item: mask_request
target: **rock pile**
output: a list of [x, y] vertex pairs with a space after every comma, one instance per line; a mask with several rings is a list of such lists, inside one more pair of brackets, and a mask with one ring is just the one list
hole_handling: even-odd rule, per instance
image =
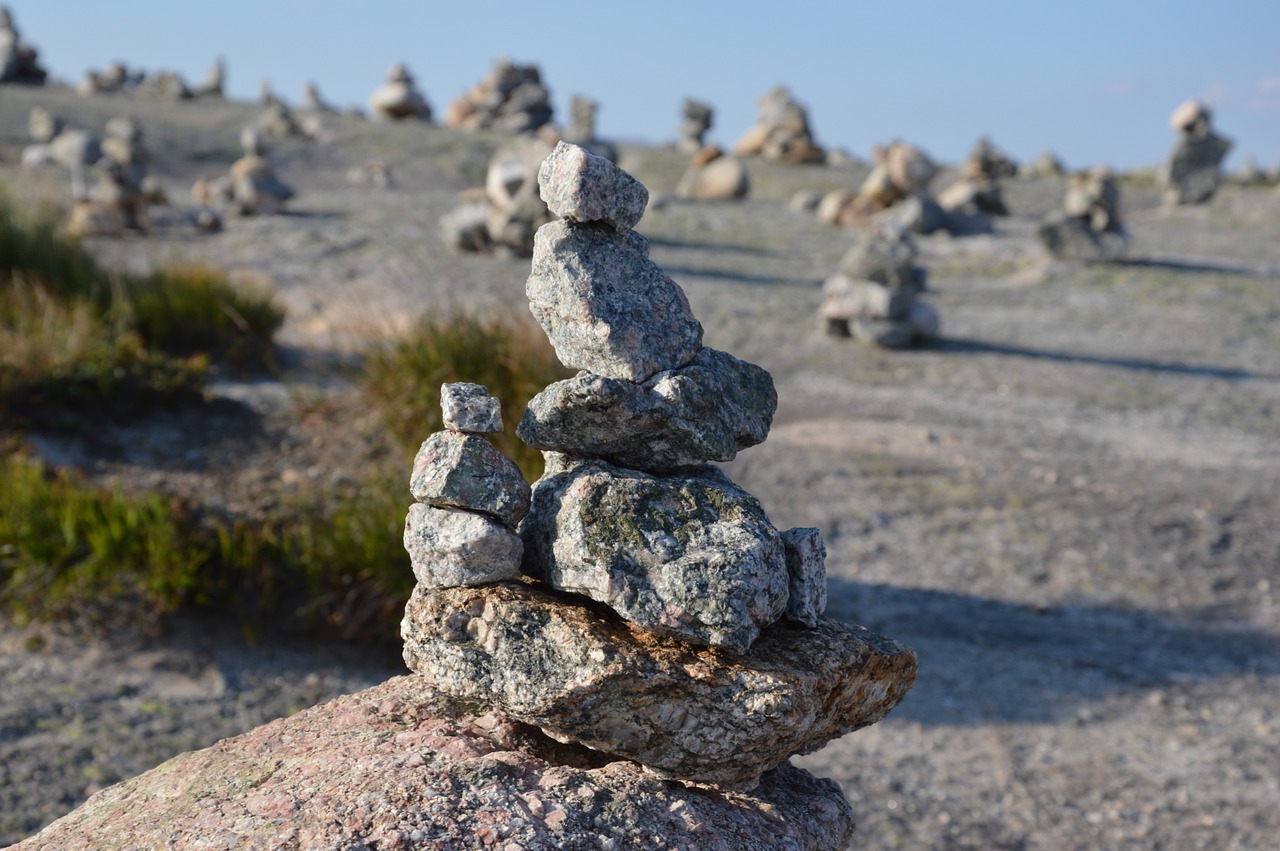
[[210, 68], [203, 79], [192, 91], [193, 96], [199, 98], [223, 98], [225, 94], [226, 68], [224, 60], [219, 56]]
[[841, 261], [838, 272], [824, 283], [824, 300], [818, 313], [826, 332], [834, 336], [852, 337], [887, 348], [902, 348], [928, 341], [937, 336], [940, 324], [936, 311], [917, 296], [925, 289], [926, 271], [916, 263], [918, 249], [908, 234], [879, 226], [864, 233]]
[[1008, 215], [1008, 209], [1004, 202], [1001, 186], [1001, 180], [1016, 177], [1018, 173], [1017, 163], [995, 147], [988, 138], [982, 137], [977, 142], [962, 167], [960, 177], [937, 197], [938, 203], [947, 212], [962, 215], [975, 215], [984, 214], [998, 216]]
[[579, 146], [598, 156], [617, 162], [618, 158], [617, 148], [611, 143], [596, 137], [595, 118], [599, 108], [598, 103], [586, 97], [575, 95], [570, 102], [570, 121], [560, 135], [562, 140]]
[[927, 191], [937, 172], [937, 167], [921, 149], [901, 141], [895, 141], [887, 146], [877, 146], [873, 151], [873, 167], [856, 193], [845, 189], [832, 190], [820, 199], [816, 208], [817, 217], [825, 223], [847, 226], [860, 226], [873, 216], [896, 206], [891, 225], [923, 235], [949, 226], [946, 213]]
[[1074, 176], [1068, 186], [1063, 210], [1045, 221], [1038, 227], [1038, 237], [1051, 254], [1060, 259], [1096, 262], [1120, 259], [1127, 249], [1127, 234], [1119, 216], [1119, 188], [1113, 171], [1106, 167], [1098, 167], [1086, 173]]
[[416, 89], [413, 76], [404, 64], [396, 62], [388, 70], [385, 83], [373, 91], [369, 98], [369, 107], [374, 118], [389, 120], [418, 120], [430, 123], [432, 116], [432, 110], [424, 96]]
[[535, 231], [552, 218], [538, 191], [537, 171], [553, 146], [539, 135], [511, 139], [497, 151], [489, 164], [484, 187], [463, 192], [461, 205], [441, 218], [440, 225], [442, 239], [457, 250], [478, 253], [501, 250], [525, 257], [532, 256]]
[[504, 56], [495, 60], [491, 72], [471, 89], [454, 100], [446, 112], [445, 125], [469, 131], [488, 130], [511, 133], [522, 133], [534, 131], [550, 123], [553, 115], [549, 91], [543, 83], [540, 70], [536, 65], [517, 65]]
[[[402, 622], [406, 662], [442, 699], [482, 707], [540, 728], [553, 738], [638, 762], [666, 777], [730, 787], [749, 786], [790, 757], [883, 718], [914, 682], [916, 656], [893, 641], [825, 619], [825, 552], [818, 529], [776, 530], [757, 501], [707, 462], [727, 460], [767, 437], [777, 397], [767, 371], [702, 345], [702, 329], [679, 286], [648, 258], [649, 242], [632, 229], [646, 210], [648, 190], [609, 161], [562, 142], [539, 169], [540, 194], [559, 219], [538, 229], [526, 294], [563, 364], [583, 371], [542, 391], [529, 404], [517, 432], [526, 443], [544, 450], [548, 469], [529, 493], [515, 471], [475, 430], [497, 426], [492, 403], [476, 388], [445, 388], [447, 431], [429, 438], [415, 462], [406, 539], [419, 581]], [[480, 411], [474, 419], [448, 413], [450, 405]]]
[[786, 86], [776, 86], [759, 99], [757, 122], [734, 146], [733, 153], [740, 156], [760, 156], [767, 160], [785, 163], [823, 163], [826, 157], [825, 151], [814, 141], [805, 107], [793, 98]]
[[215, 179], [201, 178], [192, 186], [192, 201], [211, 210], [231, 205], [243, 216], [283, 214], [285, 205], [296, 194], [293, 188], [279, 179], [266, 157], [267, 152], [258, 127], [251, 125], [243, 130], [240, 140], [245, 155], [231, 165], [229, 174]]
[[115, 236], [126, 230], [145, 231], [148, 226], [147, 208], [151, 203], [163, 202], [163, 195], [147, 177], [149, 156], [144, 143], [143, 130], [136, 120], [125, 116], [108, 120], [100, 147], [101, 157], [95, 165], [98, 180], [88, 190], [87, 197], [78, 200], [72, 209], [67, 226], [68, 232], [81, 236]]
[[710, 105], [687, 97], [683, 102], [681, 122], [678, 127], [678, 146], [680, 150], [690, 153], [697, 153], [705, 147], [704, 136], [713, 126], [713, 110]]
[[1211, 109], [1201, 101], [1191, 100], [1180, 105], [1171, 116], [1170, 125], [1179, 135], [1176, 145], [1160, 169], [1158, 178], [1165, 191], [1166, 201], [1171, 204], [1186, 205], [1207, 203], [1216, 192], [1221, 181], [1221, 163], [1231, 148], [1232, 141], [1213, 132], [1211, 125]]
[[1019, 175], [1023, 177], [1042, 178], [1063, 176], [1066, 172], [1066, 168], [1060, 158], [1053, 151], [1045, 151], [1032, 160], [1022, 165], [1019, 169]]
[[84, 96], [116, 93], [134, 88], [146, 77], [143, 71], [130, 71], [123, 62], [112, 62], [103, 70], [89, 70], [82, 81], [77, 87], [77, 92]]
[[729, 200], [745, 198], [750, 188], [749, 174], [744, 163], [736, 157], [726, 155], [718, 145], [711, 145], [700, 150], [694, 155], [688, 168], [677, 185], [675, 194], [679, 197], [697, 200]]
[[7, 6], [0, 6], [0, 83], [8, 83], [42, 85], [45, 81], [48, 73], [38, 64], [38, 50], [22, 40], [10, 10]]

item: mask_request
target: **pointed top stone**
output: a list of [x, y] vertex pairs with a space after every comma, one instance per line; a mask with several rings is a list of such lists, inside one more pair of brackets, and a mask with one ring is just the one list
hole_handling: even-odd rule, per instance
[[449, 430], [478, 434], [501, 433], [503, 429], [500, 400], [492, 396], [484, 385], [466, 382], [441, 384], [441, 402], [444, 425]]
[[606, 158], [597, 156], [579, 146], [561, 141], [539, 169], [538, 179], [542, 198], [552, 212], [568, 221], [578, 223], [603, 222], [622, 234], [631, 230], [644, 214], [649, 196], [648, 189], [631, 175]]

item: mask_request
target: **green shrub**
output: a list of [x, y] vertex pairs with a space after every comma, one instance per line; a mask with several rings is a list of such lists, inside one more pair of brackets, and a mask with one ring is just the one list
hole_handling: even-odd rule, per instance
[[541, 329], [530, 318], [500, 314], [483, 317], [462, 311], [444, 315], [423, 317], [407, 336], [377, 349], [366, 357], [362, 384], [368, 397], [380, 408], [395, 439], [411, 452], [431, 433], [443, 429], [439, 392], [442, 383], [464, 381], [485, 385], [501, 401], [505, 433], [493, 436], [495, 444], [517, 463], [530, 481], [541, 475], [544, 463], [540, 452], [525, 445], [514, 433], [528, 401], [548, 384], [573, 375], [561, 365]]

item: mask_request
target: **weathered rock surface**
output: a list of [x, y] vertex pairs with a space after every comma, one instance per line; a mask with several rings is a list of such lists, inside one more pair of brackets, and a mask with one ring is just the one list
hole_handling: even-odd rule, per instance
[[607, 460], [618, 466], [659, 473], [712, 461], [730, 461], [741, 450], [760, 443], [766, 439], [778, 399], [771, 377], [764, 369], [705, 346], [687, 367], [660, 373], [643, 384], [586, 373], [550, 385], [530, 401], [516, 433], [525, 443], [536, 448]]
[[825, 565], [826, 549], [819, 529], [808, 527], [798, 527], [781, 532], [789, 578], [789, 595], [784, 617], [789, 621], [811, 628], [816, 627], [819, 619], [825, 611], [827, 602], [826, 570]]
[[787, 571], [781, 538], [756, 499], [733, 484], [715, 467], [694, 468], [666, 476], [655, 476], [591, 460], [545, 476], [535, 485], [532, 509], [520, 531], [526, 547], [525, 572], [559, 590], [581, 594], [608, 605], [628, 621], [644, 629], [740, 653], [747, 651], [762, 629], [781, 617], [787, 601]]
[[632, 230], [623, 235], [606, 225], [578, 225], [562, 220], [543, 225], [536, 233], [531, 273], [525, 286], [532, 313], [548, 335], [560, 361], [568, 367], [640, 383], [659, 372], [687, 365], [702, 347], [702, 327], [692, 314], [684, 291], [648, 258], [649, 241]]
[[603, 222], [621, 233], [629, 231], [643, 217], [649, 198], [648, 189], [631, 175], [606, 158], [592, 154], [580, 146], [561, 141], [541, 165], [537, 176], [542, 196], [551, 212], [571, 222]]
[[503, 432], [500, 400], [490, 394], [485, 386], [467, 382], [442, 383], [441, 392], [442, 418], [446, 428], [462, 432], [482, 434]]
[[696, 200], [731, 200], [745, 198], [750, 190], [750, 176], [744, 163], [739, 158], [723, 155], [717, 146], [710, 146], [715, 155], [703, 157], [701, 152], [681, 178], [676, 188], [676, 196]]
[[372, 848], [417, 851], [485, 846], [536, 851], [655, 847], [703, 851], [745, 849], [841, 849], [851, 839], [852, 814], [837, 785], [785, 764], [770, 772], [749, 793], [705, 789], [657, 779], [632, 762], [607, 762], [585, 750], [558, 745], [525, 726], [489, 715], [450, 717], [436, 710], [429, 684], [421, 677], [406, 676], [304, 711], [202, 750], [181, 755], [149, 772], [99, 792], [79, 808], [13, 848], [17, 851], [129, 851], [136, 849], [339, 849]]
[[439, 507], [457, 507], [492, 515], [513, 529], [529, 510], [530, 488], [515, 462], [505, 456], [483, 436], [455, 431], [436, 432], [423, 442], [415, 458], [410, 481], [410, 490], [415, 500]]
[[505, 583], [481, 589], [414, 590], [402, 626], [407, 664], [440, 692], [464, 704], [482, 704], [538, 727], [551, 736], [635, 760], [658, 771], [692, 781], [741, 787], [794, 754], [813, 751], [829, 740], [882, 719], [902, 698], [915, 680], [916, 654], [891, 640], [823, 618], [813, 630], [776, 625], [765, 632], [748, 655], [731, 656], [647, 633], [584, 606], [575, 606], [523, 584]]
[[523, 542], [515, 532], [485, 515], [462, 510], [444, 509], [418, 503], [411, 506], [406, 519], [404, 545], [410, 556], [415, 578], [426, 587], [475, 586], [513, 578], [519, 575], [523, 553]]

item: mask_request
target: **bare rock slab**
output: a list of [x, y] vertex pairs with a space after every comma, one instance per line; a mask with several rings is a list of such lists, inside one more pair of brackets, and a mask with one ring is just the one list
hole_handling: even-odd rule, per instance
[[530, 488], [515, 462], [505, 456], [483, 436], [452, 431], [434, 433], [422, 444], [415, 458], [410, 481], [410, 490], [415, 500], [439, 507], [454, 507], [483, 512], [494, 516], [513, 529], [527, 513], [530, 502]]
[[750, 793], [703, 789], [657, 779], [632, 762], [606, 762], [561, 746], [518, 724], [489, 716], [448, 717], [436, 710], [429, 682], [407, 675], [274, 722], [202, 750], [181, 755], [151, 771], [99, 792], [82, 806], [15, 847], [16, 851], [129, 851], [156, 848], [190, 851], [199, 849], [374, 848], [407, 851], [488, 846], [539, 851], [645, 847], [684, 849], [841, 849], [851, 840], [852, 812], [836, 784], [786, 764], [765, 775]]
[[621, 233], [631, 230], [644, 214], [649, 198], [647, 187], [606, 157], [597, 156], [577, 145], [561, 141], [542, 164], [537, 175], [541, 196], [551, 212], [567, 220], [580, 223], [602, 222]]
[[530, 401], [516, 434], [531, 447], [602, 459], [622, 467], [660, 473], [713, 461], [731, 461], [741, 449], [761, 443], [767, 436], [778, 401], [771, 375], [762, 368], [713, 349], [703, 348], [688, 366], [660, 373], [643, 384], [586, 373], [550, 385]]
[[557, 590], [583, 595], [606, 605], [639, 628], [742, 654], [749, 648], [762, 629], [780, 618], [787, 603], [788, 579], [782, 539], [758, 501], [713, 467], [695, 468], [660, 477], [593, 460], [573, 464], [566, 470], [546, 475], [535, 485], [532, 508], [520, 530], [527, 552], [523, 570]]
[[447, 429], [477, 434], [501, 433], [503, 429], [500, 400], [492, 396], [484, 386], [468, 382], [442, 383], [441, 398], [443, 421]]
[[417, 581], [429, 587], [475, 586], [515, 578], [520, 574], [523, 551], [523, 542], [515, 532], [485, 515], [462, 510], [437, 508], [420, 503], [411, 506], [407, 516], [403, 541], [411, 559], [412, 568]]
[[765, 632], [747, 655], [733, 656], [651, 634], [584, 606], [572, 605], [528, 585], [507, 583], [476, 589], [415, 589], [402, 624], [406, 663], [441, 693], [462, 703], [483, 705], [538, 727], [552, 737], [634, 760], [659, 772], [688, 781], [736, 786], [748, 784], [795, 754], [813, 751], [832, 739], [881, 720], [913, 686], [917, 665], [915, 653], [889, 639], [823, 618], [813, 630], [776, 625]]
[[692, 361], [702, 347], [702, 327], [693, 315], [683, 290], [648, 258], [648, 240], [633, 232], [620, 234], [605, 225], [575, 225], [562, 220], [543, 225], [535, 236], [531, 273], [525, 287], [531, 311], [548, 336], [561, 362], [569, 368], [582, 369], [605, 376], [641, 383], [661, 371], [680, 368]]

